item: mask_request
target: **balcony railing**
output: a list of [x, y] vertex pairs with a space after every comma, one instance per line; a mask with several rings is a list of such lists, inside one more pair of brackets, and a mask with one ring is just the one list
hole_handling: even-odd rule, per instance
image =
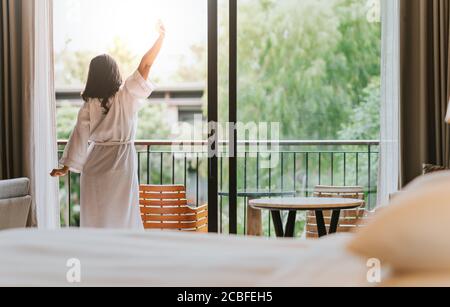
[[[283, 141], [274, 143], [270, 141], [239, 142], [238, 175], [238, 191], [276, 191], [301, 196], [311, 196], [315, 185], [364, 186], [368, 207], [373, 208], [376, 203], [379, 151], [379, 141]], [[136, 141], [135, 145], [138, 153], [138, 162], [139, 178], [142, 184], [184, 184], [187, 188], [188, 200], [193, 205], [199, 206], [207, 203], [207, 141]], [[71, 174], [60, 181], [61, 197], [61, 216], [62, 226], [79, 227], [79, 175]], [[228, 173], [227, 142], [220, 142], [221, 153], [223, 157], [219, 157], [219, 190], [223, 192], [219, 196], [219, 228], [222, 233], [227, 233], [229, 224], [228, 205]], [[243, 235], [246, 231], [247, 199], [240, 198], [238, 204], [238, 233]], [[265, 213], [264, 233], [269, 236], [274, 235], [269, 213]], [[297, 227], [299, 233], [303, 230], [304, 220], [300, 215]], [[268, 168], [263, 167], [263, 161], [275, 161], [274, 167]], [[61, 140], [58, 144], [60, 156], [67, 142]]]

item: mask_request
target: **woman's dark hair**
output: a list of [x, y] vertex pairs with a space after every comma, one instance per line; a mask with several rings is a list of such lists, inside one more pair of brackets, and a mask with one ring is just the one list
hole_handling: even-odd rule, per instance
[[93, 59], [90, 64], [87, 83], [84, 91], [81, 96], [86, 103], [90, 99], [99, 99], [104, 110], [105, 110], [105, 114], [108, 113], [109, 109], [108, 103], [110, 98], [114, 97], [119, 90], [122, 84], [122, 78], [116, 61], [110, 55], [100, 55]]

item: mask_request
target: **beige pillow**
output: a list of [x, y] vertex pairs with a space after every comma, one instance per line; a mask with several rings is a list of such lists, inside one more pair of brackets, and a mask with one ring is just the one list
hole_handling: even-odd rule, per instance
[[450, 270], [450, 171], [422, 177], [414, 182], [401, 194], [393, 199], [392, 204], [380, 212], [367, 227], [361, 229], [349, 245], [350, 250], [368, 259], [375, 258], [380, 260], [385, 264], [390, 265], [393, 269], [404, 272], [435, 271]]

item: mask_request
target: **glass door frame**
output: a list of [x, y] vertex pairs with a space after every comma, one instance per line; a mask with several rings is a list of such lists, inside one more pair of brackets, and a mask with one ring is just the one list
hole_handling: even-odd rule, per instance
[[238, 229], [237, 220], [237, 198], [238, 194], [237, 187], [237, 168], [238, 148], [237, 137], [238, 137], [236, 128], [238, 119], [237, 106], [237, 43], [237, 0], [229, 0], [229, 107], [229, 125], [230, 129], [229, 134], [229, 185], [229, 234], [237, 234]]
[[[208, 112], [208, 188], [209, 232], [214, 233], [219, 233], [219, 212], [218, 203], [219, 193], [218, 189], [219, 181], [218, 162], [220, 143], [218, 136], [219, 111], [218, 104], [218, 43], [218, 0], [208, 0]], [[237, 144], [237, 132], [235, 128], [238, 116], [237, 111], [237, 0], [229, 0], [229, 100], [228, 104], [229, 112], [229, 140], [228, 144], [229, 166], [229, 234], [237, 234]]]
[[219, 233], [218, 220], [218, 185], [219, 181], [218, 174], [218, 136], [215, 129], [211, 126], [218, 123], [218, 39], [218, 5], [217, 0], [208, 0], [208, 79], [208, 111], [207, 109], [208, 117], [208, 214], [209, 218], [208, 225], [208, 231], [211, 233]]

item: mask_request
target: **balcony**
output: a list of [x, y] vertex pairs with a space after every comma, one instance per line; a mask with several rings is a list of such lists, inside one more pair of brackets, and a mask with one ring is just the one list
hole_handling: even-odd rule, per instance
[[[355, 185], [364, 186], [368, 207], [373, 208], [376, 203], [379, 151], [379, 141], [282, 141], [275, 144], [271, 141], [239, 142], [238, 175], [238, 191], [274, 191], [301, 196], [310, 196], [316, 185]], [[139, 177], [142, 184], [184, 184], [187, 188], [189, 203], [196, 206], [207, 204], [207, 141], [174, 141], [164, 140], [162, 141], [137, 141], [135, 145], [138, 153], [138, 161]], [[71, 174], [60, 181], [61, 211], [61, 222], [63, 227], [79, 227], [79, 175]], [[219, 220], [220, 233], [228, 233], [229, 217], [227, 192], [228, 188], [228, 177], [226, 151], [228, 142], [221, 142], [220, 147], [223, 158], [219, 157]], [[246, 222], [247, 210], [245, 197], [238, 200], [238, 234], [246, 234]], [[273, 226], [268, 212], [264, 214], [264, 232], [266, 236], [274, 236]], [[304, 217], [300, 216], [297, 222], [296, 233], [302, 234], [304, 226]], [[273, 161], [277, 161], [274, 168], [262, 168], [262, 161]], [[67, 141], [58, 141], [59, 152], [61, 156]], [[277, 151], [268, 150], [272, 145], [277, 145]], [[174, 151], [174, 145], [182, 149]]]

